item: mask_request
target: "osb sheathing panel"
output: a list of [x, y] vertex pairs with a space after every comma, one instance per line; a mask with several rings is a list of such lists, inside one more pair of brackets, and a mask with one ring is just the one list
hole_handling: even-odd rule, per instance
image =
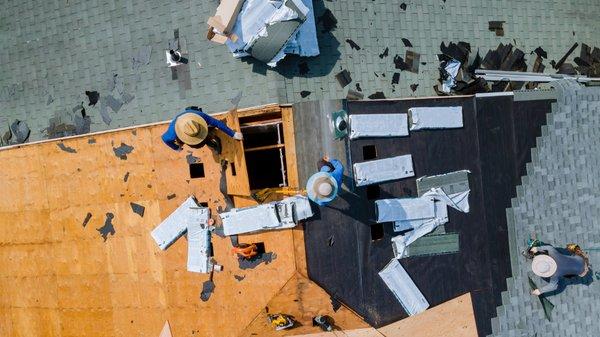
[[[174, 151], [165, 146], [159, 138], [167, 126], [162, 124], [14, 148], [0, 151], [0, 189], [3, 193], [0, 203], [0, 336], [154, 336], [159, 334], [165, 321], [169, 320], [175, 336], [237, 336], [259, 313], [295, 272], [294, 238], [291, 230], [241, 236], [240, 242], [264, 242], [267, 251], [275, 253], [276, 259], [253, 269], [240, 270], [237, 259], [231, 252], [231, 240], [214, 235], [212, 240], [217, 262], [225, 267], [223, 271], [214, 275], [215, 290], [207, 302], [199, 300], [202, 284], [209, 276], [186, 271], [187, 251], [186, 238], [181, 238], [166, 251], [160, 251], [148, 233], [190, 195], [195, 195], [200, 202], [208, 202], [214, 219], [218, 208], [225, 209], [224, 197], [220, 192], [221, 166], [209, 149]], [[186, 157], [190, 153], [204, 164], [206, 178], [190, 179]], [[108, 213], [112, 213], [115, 232], [104, 240], [98, 231], [105, 223]], [[117, 157], [113, 150], [122, 144], [134, 147], [125, 160]], [[130, 201], [146, 207], [143, 218], [131, 211]], [[93, 215], [84, 228], [83, 223], [88, 212]], [[234, 275], [244, 278], [239, 282]]]
[[[333, 337], [337, 336], [360, 337], [438, 337], [442, 336], [447, 337], [478, 337], [470, 293], [468, 293], [429, 309], [422, 313], [396, 322], [377, 329], [372, 328], [352, 329], [343, 329], [343, 331], [324, 332], [314, 333], [300, 333], [291, 335], [294, 337]], [[291, 330], [295, 332], [298, 330]]]
[[[358, 316], [351, 311], [344, 307], [340, 307], [337, 312], [334, 312], [330, 297], [323, 289], [297, 272], [285, 285], [274, 298], [271, 299], [264, 310], [255, 318], [251, 325], [249, 325], [241, 336], [288, 336], [305, 333], [316, 332], [320, 331], [320, 327], [312, 327], [312, 318], [318, 315], [327, 315], [333, 318], [337, 327], [342, 330], [348, 330], [368, 327], [368, 325]], [[299, 325], [293, 329], [280, 331], [275, 331], [267, 319], [267, 309], [270, 314], [283, 313], [293, 316]]]

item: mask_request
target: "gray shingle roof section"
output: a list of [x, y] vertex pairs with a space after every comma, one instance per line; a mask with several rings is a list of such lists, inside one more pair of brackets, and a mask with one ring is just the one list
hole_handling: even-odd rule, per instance
[[[87, 102], [84, 90], [98, 90], [103, 98], [110, 94], [108, 83], [116, 73], [123, 79], [125, 92], [135, 97], [116, 113], [109, 111], [110, 125], [105, 124], [100, 113], [101, 104], [85, 109], [91, 120], [91, 132], [165, 120], [187, 105], [200, 105], [208, 112], [223, 111], [230, 107], [229, 99], [243, 89], [244, 93], [240, 106], [245, 107], [274, 102], [293, 102], [344, 97], [359, 82], [365, 97], [380, 90], [388, 97], [424, 96], [433, 94], [432, 86], [438, 77], [436, 56], [441, 42], [464, 40], [483, 53], [501, 42], [514, 44], [527, 53], [541, 45], [552, 59], [558, 60], [574, 41], [600, 46], [597, 20], [600, 10], [596, 0], [550, 2], [541, 0], [515, 1], [466, 0], [461, 2], [436, 0], [423, 1], [405, 0], [407, 10], [402, 10], [399, 2], [382, 0], [314, 1], [317, 17], [329, 8], [338, 21], [336, 31], [322, 33], [323, 27], [318, 26], [321, 57], [285, 60], [276, 71], [261, 63], [234, 59], [226, 47], [206, 41], [206, 21], [215, 11], [218, 1], [149, 2], [136, 0], [63, 2], [32, 0], [18, 1], [0, 0], [0, 128], [1, 134], [14, 119], [25, 120], [31, 128], [31, 141], [46, 138], [42, 130], [49, 126], [49, 119], [67, 112], [82, 101]], [[164, 50], [169, 48], [175, 29], [179, 30], [182, 48], [189, 53], [189, 83], [185, 72], [174, 81], [166, 64]], [[407, 49], [400, 38], [408, 38], [421, 57], [420, 73], [401, 72], [399, 85], [392, 85], [394, 55], [404, 56]], [[353, 83], [342, 89], [333, 76], [343, 69], [350, 70]], [[487, 29], [489, 20], [504, 20], [505, 37], [498, 37]], [[132, 61], [144, 47], [152, 47], [149, 64]], [[309, 72], [299, 76], [300, 62], [306, 62]], [[362, 49], [352, 49], [345, 39], [353, 39]], [[412, 83], [420, 84], [414, 93], [409, 89]], [[301, 91], [311, 91], [310, 95], [302, 99]], [[388, 56], [379, 57], [388, 48]], [[530, 66], [535, 58], [527, 57]], [[568, 61], [578, 55], [577, 50]]]
[[592, 266], [600, 260], [600, 238], [597, 234], [600, 227], [600, 212], [598, 206], [598, 190], [600, 181], [600, 88], [584, 88], [573, 82], [556, 82], [557, 100], [548, 119], [548, 124], [537, 141], [537, 147], [532, 150], [532, 162], [527, 165], [527, 174], [522, 180], [522, 185], [517, 188], [517, 197], [512, 200], [512, 208], [507, 211], [513, 277], [507, 280], [508, 290], [502, 294], [503, 305], [497, 308], [498, 316], [492, 320], [493, 336], [499, 337], [516, 336], [587, 336], [600, 329], [600, 290], [595, 276], [591, 285], [581, 284], [579, 279], [570, 280], [568, 286], [560, 293], [548, 298], [555, 306], [552, 316], [552, 322], [547, 321], [539, 300], [531, 295], [527, 277], [531, 276], [539, 286], [542, 281], [530, 272], [529, 264], [519, 253], [526, 245], [527, 239], [534, 236], [545, 242], [564, 247], [568, 243], [575, 242], [589, 253]]

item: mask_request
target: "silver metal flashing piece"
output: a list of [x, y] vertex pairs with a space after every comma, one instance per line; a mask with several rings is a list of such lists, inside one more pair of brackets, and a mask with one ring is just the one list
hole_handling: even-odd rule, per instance
[[355, 163], [353, 166], [354, 175], [356, 186], [364, 186], [377, 183], [401, 179], [414, 176], [412, 157], [411, 154], [400, 156], [377, 160], [370, 161], [359, 163]]
[[463, 128], [463, 123], [462, 106], [455, 106], [453, 107], [429, 107], [409, 108], [408, 112], [408, 116], [410, 131], [413, 131], [427, 129], [438, 129], [459, 128]]
[[423, 198], [382, 199], [375, 201], [375, 208], [376, 220], [378, 223], [404, 220], [409, 220], [426, 219], [435, 217], [434, 198]]
[[232, 235], [248, 233], [264, 230], [270, 230], [290, 228], [295, 227], [298, 221], [306, 219], [313, 215], [309, 201], [307, 197], [300, 195], [296, 195], [282, 200], [261, 205], [236, 209], [219, 214], [222, 220], [225, 235]]
[[191, 196], [187, 199], [152, 231], [151, 235], [161, 250], [165, 250], [181, 236], [184, 234], [187, 229], [188, 223], [188, 219], [194, 212], [191, 208], [198, 208], [198, 204], [193, 196]]
[[191, 272], [202, 273], [210, 273], [213, 267], [210, 257], [210, 230], [208, 225], [208, 221], [210, 217], [210, 210], [207, 208], [199, 208], [192, 208], [190, 214], [188, 221], [187, 231], [188, 251], [187, 270]]
[[403, 267], [396, 259], [392, 259], [385, 268], [380, 271], [379, 275], [384, 282], [391, 291], [407, 313], [412, 316], [420, 313], [426, 310], [429, 306], [429, 304], [419, 289]]
[[349, 116], [350, 124], [350, 129], [349, 138], [354, 139], [372, 137], [400, 137], [409, 135], [408, 126], [407, 114], [401, 113], [396, 114], [354, 114]]

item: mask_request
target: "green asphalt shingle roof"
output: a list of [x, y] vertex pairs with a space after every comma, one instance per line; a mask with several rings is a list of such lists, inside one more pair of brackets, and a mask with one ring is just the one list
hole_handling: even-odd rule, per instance
[[517, 197], [512, 200], [512, 208], [507, 211], [513, 277], [507, 280], [508, 290], [502, 293], [503, 305], [497, 308], [498, 317], [492, 319], [493, 337], [519, 336], [570, 337], [591, 336], [600, 329], [600, 278], [592, 271], [586, 281], [576, 278], [568, 281], [569, 285], [561, 292], [548, 298], [554, 305], [551, 322], [545, 319], [543, 308], [538, 298], [530, 295], [529, 276], [539, 285], [545, 283], [531, 272], [529, 263], [519, 252], [525, 248], [528, 239], [534, 237], [558, 247], [564, 247], [569, 243], [576, 243], [588, 252], [592, 267], [600, 263], [600, 221], [598, 205], [600, 178], [600, 88], [584, 88], [573, 82], [555, 82], [558, 98], [548, 117], [548, 124], [542, 128], [542, 136], [537, 139], [537, 147], [532, 150], [532, 162], [527, 165], [527, 175], [522, 178], [522, 185], [517, 188]]
[[[1, 135], [15, 118], [26, 121], [32, 129], [31, 140], [43, 139], [51, 117], [72, 118], [72, 109], [81, 102], [87, 102], [84, 90], [98, 90], [103, 97], [109, 96], [108, 83], [115, 73], [124, 80], [124, 91], [136, 97], [117, 113], [110, 112], [111, 124], [107, 126], [100, 117], [100, 104], [85, 110], [91, 118], [91, 130], [95, 131], [165, 120], [188, 105], [200, 105], [210, 112], [222, 111], [230, 107], [229, 99], [243, 89], [244, 95], [239, 106], [247, 107], [273, 102], [292, 102], [345, 97], [347, 90], [359, 84], [366, 96], [381, 90], [387, 97], [423, 96], [433, 94], [432, 87], [438, 77], [436, 56], [441, 42], [464, 40], [484, 52], [502, 42], [514, 43], [527, 53], [541, 45], [549, 53], [549, 59], [559, 59], [575, 41], [600, 46], [599, 24], [600, 8], [595, 0], [526, 1], [448, 0], [406, 1], [406, 10], [401, 9], [400, 2], [383, 0], [341, 1], [314, 1], [316, 15], [320, 16], [327, 7], [338, 20], [337, 30], [325, 34], [318, 26], [321, 56], [304, 60], [296, 58], [283, 62], [276, 71], [258, 62], [233, 59], [226, 47], [206, 41], [206, 21], [218, 4], [216, 0], [165, 2], [135, 0], [85, 1], [20, 1], [0, 0], [0, 128]], [[175, 29], [179, 29], [183, 49], [189, 52], [191, 89], [185, 90], [185, 74], [179, 74], [179, 80], [173, 80], [165, 62], [164, 50], [168, 48]], [[393, 57], [397, 54], [404, 56], [407, 49], [400, 38], [408, 38], [423, 61], [418, 74], [401, 72], [399, 85], [391, 85], [394, 70]], [[132, 68], [132, 57], [142, 48], [152, 46], [150, 64]], [[333, 76], [343, 69], [348, 69], [354, 81], [343, 90]], [[505, 21], [505, 37], [498, 37], [488, 29], [488, 21]], [[299, 76], [298, 62], [307, 62], [309, 74]], [[345, 39], [355, 41], [362, 49], [353, 50]], [[414, 82], [420, 85], [414, 94], [409, 88]], [[312, 92], [306, 99], [299, 95], [303, 90]], [[385, 48], [389, 48], [389, 56], [380, 58]], [[50, 95], [54, 102], [46, 104]]]

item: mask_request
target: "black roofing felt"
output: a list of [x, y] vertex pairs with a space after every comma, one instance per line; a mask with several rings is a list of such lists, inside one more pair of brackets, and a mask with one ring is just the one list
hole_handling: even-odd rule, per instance
[[[550, 108], [549, 101], [514, 102], [511, 96], [485, 98], [456, 97], [449, 99], [439, 99], [368, 101], [350, 101], [346, 103], [348, 113], [405, 113], [409, 107], [462, 105], [463, 109], [464, 129], [413, 131], [409, 137], [382, 139], [359, 139], [346, 144], [346, 148], [353, 162], [363, 161], [363, 146], [375, 145], [377, 159], [412, 153], [415, 177], [379, 185], [379, 198], [416, 197], [416, 178], [466, 169], [470, 170], [470, 213], [466, 214], [449, 209], [449, 222], [445, 225], [446, 231], [460, 233], [460, 252], [456, 254], [407, 258], [400, 261], [432, 306], [442, 303], [467, 292], [471, 292], [479, 335], [485, 336], [492, 332], [490, 319], [495, 316], [496, 305], [502, 304], [500, 294], [506, 287], [505, 279], [511, 275], [505, 211], [529, 159], [530, 150]], [[373, 216], [373, 200], [367, 200], [366, 188], [355, 188], [353, 193], [344, 191], [329, 206], [316, 209], [316, 215], [304, 227], [309, 277], [335, 298], [354, 310], [370, 324], [378, 327], [406, 317], [404, 310], [377, 274], [393, 257], [390, 239], [396, 235], [389, 224], [384, 226], [384, 237], [376, 241], [371, 241], [371, 227]], [[349, 176], [350, 167], [345, 167], [345, 185], [352, 186], [352, 180]], [[334, 237], [334, 245], [329, 244]]]

